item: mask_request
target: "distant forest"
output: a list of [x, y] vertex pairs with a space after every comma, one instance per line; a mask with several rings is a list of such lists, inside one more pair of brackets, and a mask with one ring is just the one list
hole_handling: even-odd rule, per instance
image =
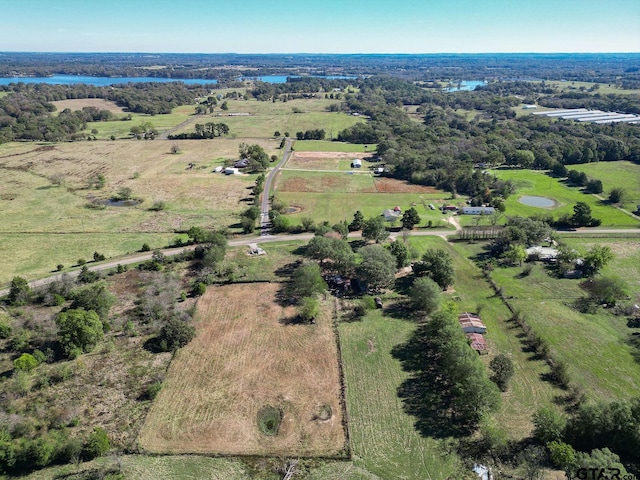
[[154, 54], [132, 53], [30, 53], [0, 52], [0, 77], [25, 76], [45, 76], [57, 74], [77, 75], [215, 79], [224, 84], [235, 81], [239, 76], [282, 75], [338, 75], [361, 76], [388, 74], [414, 81], [481, 79], [479, 80], [506, 80], [527, 79], [585, 81], [615, 84], [625, 88], [640, 88], [640, 54], [403, 54], [295, 54], [291, 55], [273, 54], [256, 55], [244, 54]]

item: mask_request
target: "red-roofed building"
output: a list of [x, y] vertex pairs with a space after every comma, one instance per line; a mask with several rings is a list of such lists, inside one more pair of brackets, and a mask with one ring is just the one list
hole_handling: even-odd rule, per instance
[[487, 332], [487, 328], [481, 320], [479, 316], [468, 312], [464, 312], [459, 315], [459, 322], [462, 328], [465, 333], [472, 333], [483, 334]]
[[488, 353], [488, 348], [485, 340], [483, 335], [476, 333], [467, 333], [466, 336], [470, 341], [470, 346], [475, 350], [481, 354], [485, 354]]

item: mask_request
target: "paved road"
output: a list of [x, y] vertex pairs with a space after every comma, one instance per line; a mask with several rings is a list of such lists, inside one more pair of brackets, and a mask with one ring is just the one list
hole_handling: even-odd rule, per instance
[[289, 159], [291, 152], [292, 138], [286, 138], [284, 147], [283, 156], [279, 163], [270, 171], [266, 177], [262, 195], [261, 212], [261, 219], [260, 226], [263, 236], [269, 235], [269, 201], [271, 194], [272, 185], [281, 167], [284, 166]]
[[[288, 241], [307, 241], [314, 237], [313, 233], [271, 235], [267, 232], [259, 237], [250, 237], [228, 241], [228, 245], [232, 247], [245, 246], [254, 243], [266, 243]], [[102, 271], [114, 269], [119, 265], [128, 265], [143, 262], [151, 259], [153, 252], [146, 252], [132, 255], [115, 260], [93, 265], [87, 268], [92, 271]], [[633, 235], [640, 238], [640, 228], [634, 229], [578, 229], [570, 231], [559, 231], [560, 234], [591, 236], [595, 234], [616, 234]], [[410, 236], [438, 236], [446, 239], [448, 235], [456, 234], [453, 230], [427, 230], [410, 231]], [[42, 286], [60, 279], [64, 274], [60, 273], [29, 282], [31, 287]], [[170, 256], [195, 249], [195, 245], [180, 247], [161, 250], [165, 256]], [[361, 238], [360, 232], [349, 232], [349, 238]], [[399, 232], [392, 232], [389, 238], [394, 239], [402, 234]], [[81, 273], [77, 270], [72, 272], [68, 272], [65, 274], [74, 277]], [[9, 289], [0, 289], [0, 297], [8, 294]]]

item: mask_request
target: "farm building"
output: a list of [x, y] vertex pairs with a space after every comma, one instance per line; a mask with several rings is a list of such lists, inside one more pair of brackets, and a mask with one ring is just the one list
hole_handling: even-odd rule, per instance
[[223, 171], [224, 167], [222, 166], [216, 166], [213, 171], [216, 173], [219, 173]]
[[468, 312], [464, 312], [459, 315], [459, 322], [462, 328], [465, 333], [475, 333], [482, 334], [486, 333], [487, 328], [481, 320], [479, 316]]
[[232, 167], [228, 167], [224, 169], [225, 176], [226, 175], [231, 175], [238, 174], [240, 169]]
[[249, 160], [247, 159], [241, 159], [236, 161], [235, 161], [233, 165], [236, 168], [244, 168], [248, 166], [249, 162]]
[[468, 215], [490, 215], [495, 213], [495, 208], [493, 207], [479, 206], [481, 207], [463, 207], [461, 213]]
[[375, 169], [375, 173], [377, 174], [381, 174], [384, 173], [384, 168], [382, 167], [378, 167]]
[[392, 222], [400, 219], [401, 215], [402, 212], [399, 210], [391, 209], [387, 209], [383, 211], [382, 215], [387, 222]]
[[351, 167], [354, 168], [361, 168], [362, 166], [362, 160], [358, 159], [354, 159], [351, 164]]
[[443, 212], [447, 211], [451, 211], [456, 212], [460, 209], [456, 206], [444, 205], [442, 206], [442, 210]]
[[537, 109], [537, 105], [533, 104], [527, 104], [523, 105], [522, 109], [528, 110], [531, 109]]
[[465, 333], [466, 337], [470, 340], [470, 346], [480, 354], [484, 354], [488, 353], [488, 349], [485, 338], [482, 334], [476, 333]]
[[528, 257], [535, 257], [540, 260], [551, 261], [556, 259], [559, 253], [557, 249], [551, 247], [533, 246], [526, 249], [525, 251]]

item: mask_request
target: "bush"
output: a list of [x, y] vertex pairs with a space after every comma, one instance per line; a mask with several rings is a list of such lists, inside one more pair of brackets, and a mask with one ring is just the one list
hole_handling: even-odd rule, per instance
[[162, 351], [173, 351], [186, 345], [196, 336], [195, 327], [184, 321], [175, 318], [168, 321], [166, 325], [161, 330], [159, 338], [159, 346]]
[[142, 246], [140, 250], [142, 252], [146, 252], [151, 250], [150, 246], [149, 244], [145, 242]]
[[193, 291], [193, 295], [196, 296], [201, 296], [205, 294], [206, 292], [206, 288], [207, 288], [206, 284], [202, 282], [199, 282], [194, 285]]
[[29, 372], [33, 370], [38, 366], [38, 362], [32, 355], [27, 353], [23, 353], [20, 357], [15, 360], [13, 364], [15, 370]]
[[83, 459], [90, 460], [102, 456], [108, 452], [110, 448], [110, 442], [106, 432], [102, 427], [96, 427], [88, 438], [83, 448], [82, 455]]
[[494, 374], [491, 379], [503, 392], [507, 390], [509, 380], [513, 376], [514, 372], [513, 364], [510, 358], [504, 354], [500, 354], [490, 361], [490, 368], [493, 370]]

